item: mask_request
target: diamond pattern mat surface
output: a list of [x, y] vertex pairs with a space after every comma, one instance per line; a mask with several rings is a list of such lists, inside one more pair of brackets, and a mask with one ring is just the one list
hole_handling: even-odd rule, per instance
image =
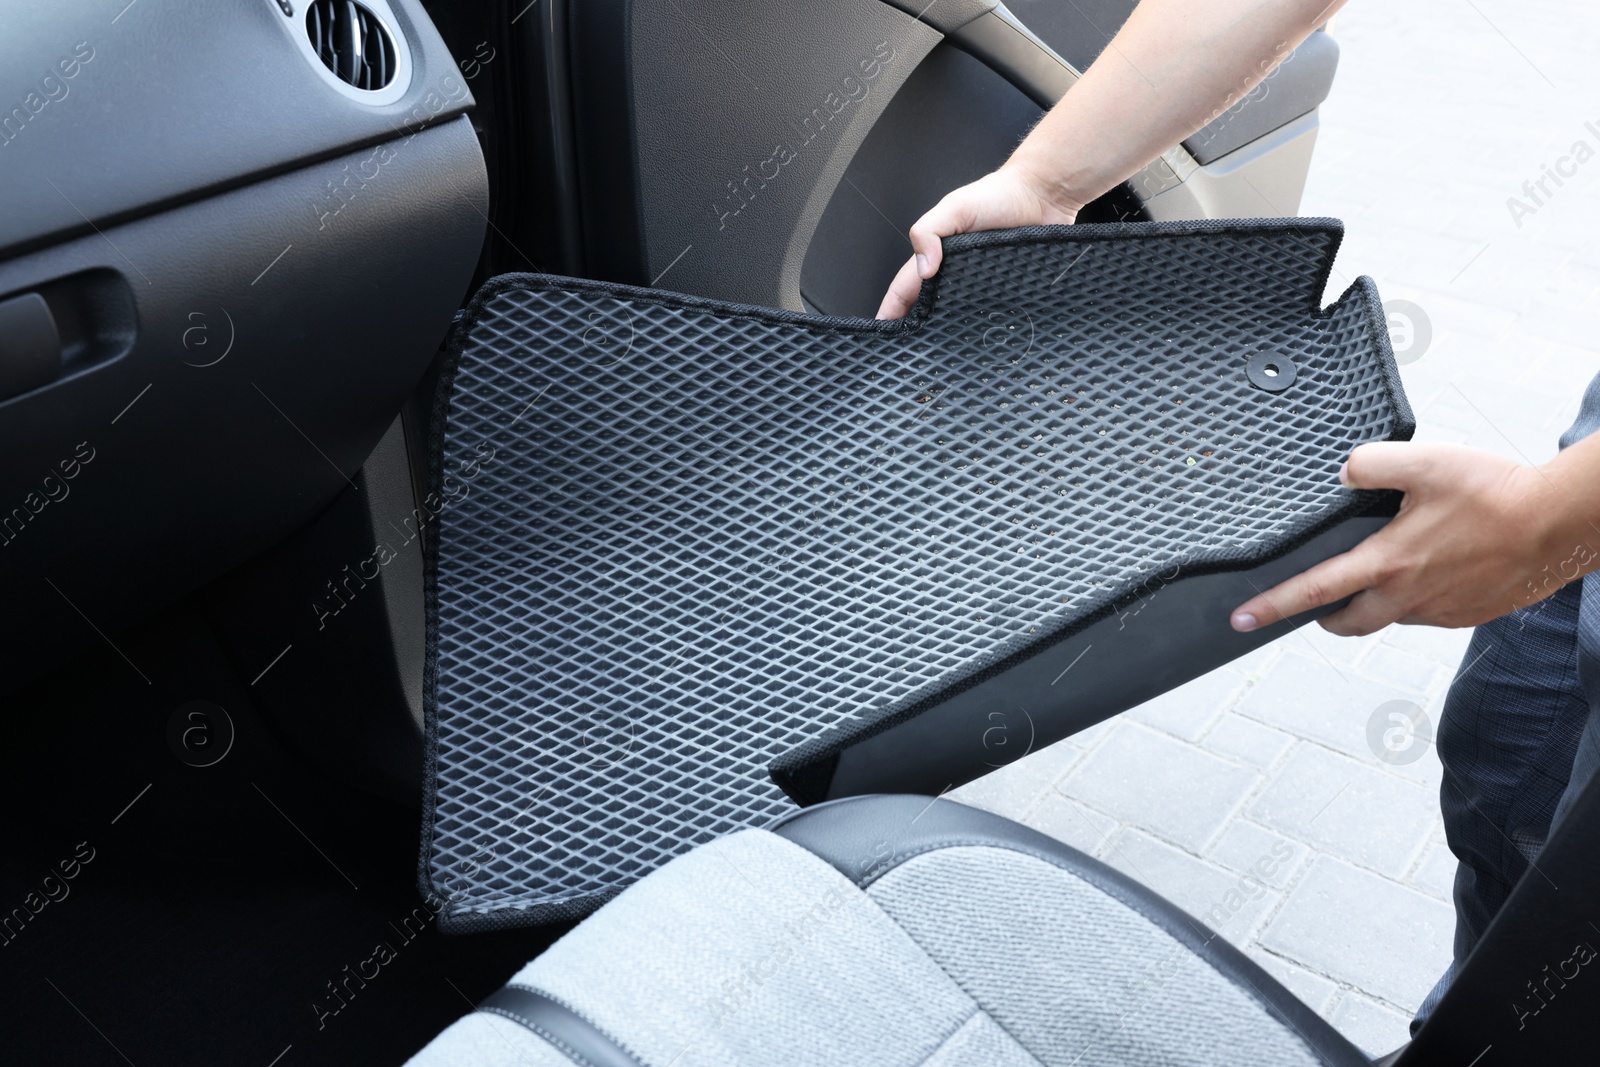
[[992, 662], [1059, 634], [1175, 560], [1246, 566], [1351, 506], [1333, 473], [1355, 444], [1411, 434], [1375, 288], [1363, 277], [1330, 309], [1317, 309], [1342, 229], [1333, 220], [1085, 225], [953, 237], [943, 269], [906, 323], [827, 319], [553, 276], [509, 275], [487, 283], [458, 327], [433, 426], [433, 490], [440, 506], [429, 557], [429, 773], [422, 875], [448, 929], [482, 929], [576, 917], [694, 844], [794, 810], [767, 772], [772, 759], [842, 724], [868, 723]]

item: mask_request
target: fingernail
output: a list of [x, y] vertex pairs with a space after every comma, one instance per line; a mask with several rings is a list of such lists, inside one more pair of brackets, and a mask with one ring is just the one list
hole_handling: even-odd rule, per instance
[[1258, 627], [1258, 621], [1255, 616], [1249, 613], [1240, 612], [1233, 615], [1231, 621], [1233, 628], [1240, 632], [1249, 632]]
[[917, 253], [915, 257], [918, 265], [918, 271], [921, 276], [926, 277], [930, 274], [928, 257], [923, 253]]
[[1348, 474], [1348, 461], [1342, 463], [1338, 473], [1338, 479], [1342, 485], [1349, 487]]

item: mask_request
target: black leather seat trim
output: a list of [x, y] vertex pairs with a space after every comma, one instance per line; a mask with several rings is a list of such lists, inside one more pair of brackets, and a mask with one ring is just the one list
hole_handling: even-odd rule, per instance
[[533, 988], [516, 984], [507, 984], [478, 1004], [477, 1011], [498, 1015], [518, 1023], [549, 1043], [580, 1067], [643, 1067], [642, 1063], [619, 1042], [564, 1004]]
[[1003, 847], [1056, 865], [1130, 907], [1163, 929], [1234, 985], [1248, 991], [1269, 1012], [1294, 1031], [1323, 1063], [1337, 1067], [1370, 1067], [1371, 1060], [1251, 960], [1199, 922], [1147, 888], [1098, 861], [1043, 834], [999, 816], [955, 802], [921, 796], [879, 794], [831, 801], [789, 815], [768, 827], [770, 831], [814, 853], [863, 889], [912, 857], [940, 849], [963, 846]]

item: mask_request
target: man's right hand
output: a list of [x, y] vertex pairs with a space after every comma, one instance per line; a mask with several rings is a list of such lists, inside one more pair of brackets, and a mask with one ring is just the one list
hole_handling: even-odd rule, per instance
[[936, 274], [942, 262], [942, 238], [959, 233], [1035, 225], [1072, 223], [1081, 205], [1059, 203], [1048, 198], [1046, 187], [1018, 165], [1008, 165], [948, 194], [916, 222], [909, 232], [914, 253], [895, 277], [876, 315], [880, 319], [901, 319], [917, 301], [922, 281]]

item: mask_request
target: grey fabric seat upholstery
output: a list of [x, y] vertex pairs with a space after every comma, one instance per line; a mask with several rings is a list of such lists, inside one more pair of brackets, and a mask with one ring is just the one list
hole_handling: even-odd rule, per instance
[[1367, 1058], [1257, 966], [1172, 905], [1096, 861], [1031, 829], [953, 802], [906, 795], [841, 800], [805, 810], [766, 829], [742, 830], [677, 858], [615, 898], [514, 976], [510, 985], [440, 1035], [410, 1062], [417, 1067], [710, 1067], [798, 1065], [1066, 1067], [1173, 1064], [1237, 1067], [1370, 1064]]

